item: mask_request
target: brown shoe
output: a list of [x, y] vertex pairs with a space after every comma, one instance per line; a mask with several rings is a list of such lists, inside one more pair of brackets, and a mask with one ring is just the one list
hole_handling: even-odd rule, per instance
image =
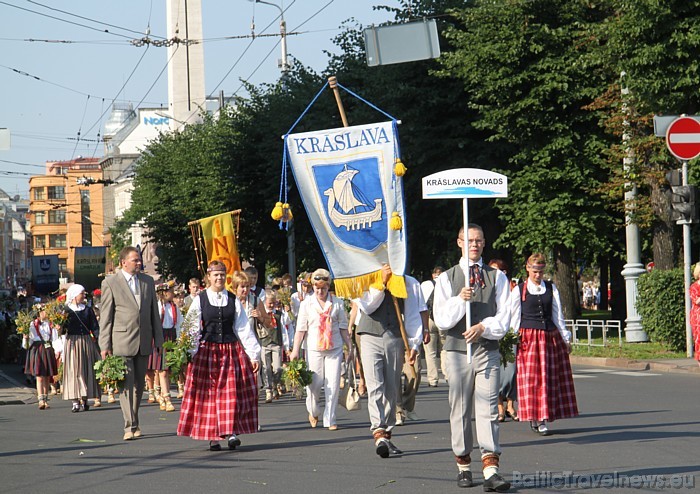
[[309, 415], [309, 421], [312, 428], [316, 428], [318, 423], [318, 417], [315, 417], [310, 414]]
[[336, 425], [332, 425], [327, 429], [330, 431], [336, 431], [338, 430], [338, 426]]
[[175, 411], [175, 407], [174, 406], [169, 399], [166, 399], [164, 403], [165, 403], [165, 411], [168, 412], [173, 412]]
[[142, 433], [140, 429], [140, 428], [137, 427], [135, 431], [133, 431], [133, 436], [134, 438], [138, 438], [142, 437]]
[[133, 432], [129, 431], [128, 431], [124, 433], [123, 440], [126, 441], [134, 440], [135, 439], [135, 435]]

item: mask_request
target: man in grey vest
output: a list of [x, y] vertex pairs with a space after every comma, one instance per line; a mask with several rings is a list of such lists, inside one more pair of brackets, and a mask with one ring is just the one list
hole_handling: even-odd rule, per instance
[[[445, 342], [447, 372], [449, 376], [449, 392], [451, 441], [459, 472], [457, 482], [459, 487], [469, 487], [473, 486], [470, 455], [473, 443], [471, 416], [473, 407], [475, 412], [477, 439], [480, 448], [484, 479], [484, 491], [506, 492], [511, 485], [498, 474], [500, 452], [497, 416], [499, 384], [500, 357], [498, 340], [504, 336], [509, 327], [509, 282], [503, 273], [486, 265], [481, 258], [485, 243], [482, 227], [469, 223], [466, 239], [462, 228], [459, 233], [457, 243], [463, 253], [459, 263], [439, 276], [435, 287], [433, 311], [435, 323], [438, 327], [448, 330]], [[466, 327], [466, 303], [470, 303], [471, 327]], [[472, 345], [472, 363], [467, 360], [467, 343]], [[468, 275], [470, 288], [465, 288]]]
[[[386, 287], [392, 275], [390, 267], [386, 264], [382, 270], [382, 290], [372, 287], [359, 298], [354, 300], [359, 309], [356, 333], [361, 336], [361, 357], [368, 394], [368, 409], [376, 452], [381, 458], [387, 458], [391, 454], [403, 454], [391, 441], [392, 431], [396, 423], [397, 400], [401, 395], [401, 374], [404, 361], [405, 350], [400, 330], [400, 324], [393, 298]], [[410, 351], [408, 363], [413, 366], [417, 355], [417, 351], [422, 341], [422, 333], [420, 325], [414, 325], [406, 328]], [[403, 301], [399, 301], [399, 305], [403, 306]]]

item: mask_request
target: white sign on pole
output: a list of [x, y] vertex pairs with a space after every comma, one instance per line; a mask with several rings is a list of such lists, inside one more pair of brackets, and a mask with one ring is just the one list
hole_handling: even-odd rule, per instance
[[497, 173], [481, 169], [462, 168], [442, 171], [422, 178], [423, 190], [423, 199], [441, 199], [490, 198], [500, 198], [507, 197], [507, 177]]
[[[497, 173], [481, 169], [462, 168], [442, 171], [422, 178], [423, 199], [463, 199], [463, 224], [465, 239], [468, 243], [468, 198], [502, 198], [507, 197], [507, 177]], [[471, 315], [470, 304], [466, 301], [465, 308], [466, 327], [471, 328]], [[467, 362], [472, 363], [472, 346], [470, 342], [467, 346]], [[465, 287], [470, 289], [470, 281], [468, 273], [465, 277]]]
[[0, 150], [10, 150], [11, 146], [11, 138], [10, 129], [4, 128], [0, 128]]

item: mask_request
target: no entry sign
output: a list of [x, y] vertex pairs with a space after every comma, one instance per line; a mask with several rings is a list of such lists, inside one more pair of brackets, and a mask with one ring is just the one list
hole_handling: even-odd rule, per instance
[[666, 141], [669, 151], [676, 157], [682, 160], [690, 160], [695, 158], [700, 155], [700, 123], [694, 119], [689, 117], [680, 117], [672, 122], [669, 126], [666, 133]]

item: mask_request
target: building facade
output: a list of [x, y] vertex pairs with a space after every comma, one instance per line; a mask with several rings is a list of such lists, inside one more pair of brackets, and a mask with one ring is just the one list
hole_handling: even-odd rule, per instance
[[76, 247], [98, 247], [106, 245], [103, 231], [104, 223], [103, 200], [104, 181], [99, 158], [79, 158], [73, 160], [46, 162], [46, 174], [30, 178], [29, 221], [31, 234], [33, 255], [58, 255], [60, 276], [64, 282], [73, 282], [74, 270], [74, 251]]
[[7, 289], [15, 289], [25, 286], [29, 275], [30, 269], [29, 229], [26, 216], [29, 209], [29, 201], [18, 196], [11, 197], [0, 189], [0, 288]]

